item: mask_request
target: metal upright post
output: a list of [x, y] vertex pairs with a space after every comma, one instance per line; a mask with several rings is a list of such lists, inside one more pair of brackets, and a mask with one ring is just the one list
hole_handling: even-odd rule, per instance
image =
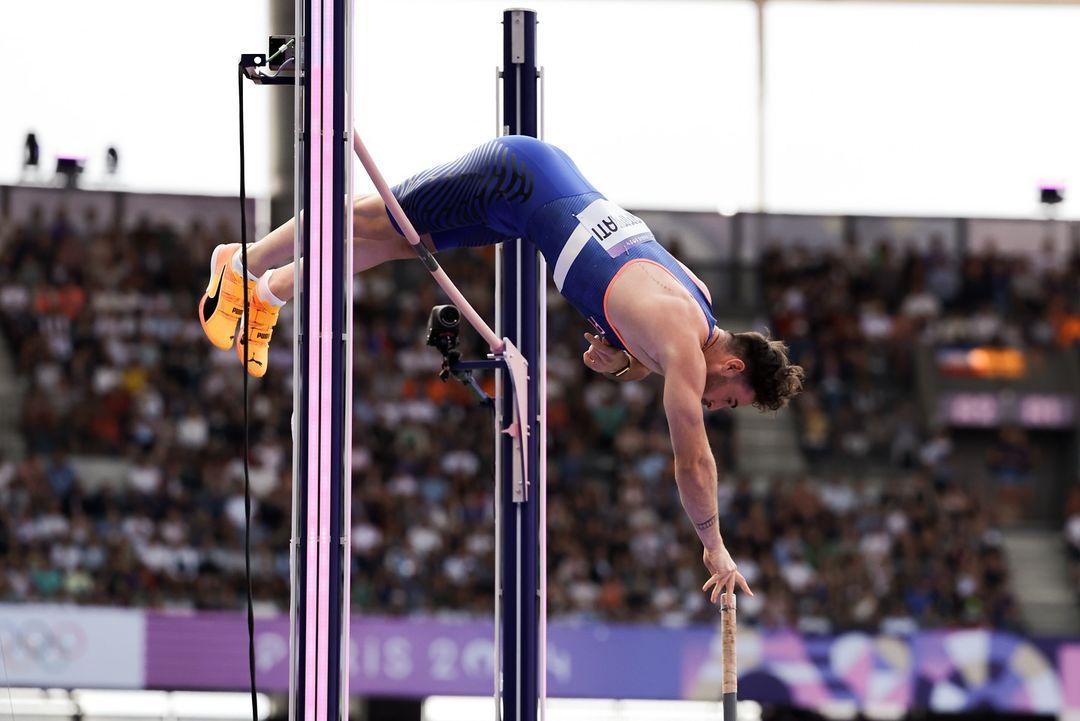
[[[497, 468], [499, 554], [497, 632], [502, 679], [495, 693], [501, 696], [501, 711], [504, 721], [536, 721], [541, 702], [542, 619], [543, 615], [540, 510], [544, 475], [543, 458], [545, 399], [540, 391], [545, 369], [543, 322], [546, 318], [546, 271], [542, 257], [534, 247], [520, 239], [502, 244], [497, 251], [497, 332], [517, 344], [529, 366], [528, 392], [530, 417], [521, 421], [528, 426], [526, 461], [529, 467], [530, 488], [525, 485], [515, 461], [512, 439], [501, 433], [498, 439]], [[538, 76], [536, 64], [536, 12], [512, 8], [503, 15], [502, 133], [538, 136]], [[506, 427], [515, 410], [509, 381], [504, 376], [497, 385], [497, 429]]]
[[291, 632], [290, 718], [294, 721], [344, 721], [348, 718], [349, 524], [351, 371], [352, 241], [351, 205], [346, 200], [351, 190], [351, 3], [347, 0], [301, 0], [297, 2], [296, 143], [296, 234], [297, 280], [294, 388], [294, 445]]

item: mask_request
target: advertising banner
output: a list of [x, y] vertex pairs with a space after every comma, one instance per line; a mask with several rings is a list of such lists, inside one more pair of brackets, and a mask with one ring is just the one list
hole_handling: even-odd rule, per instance
[[144, 684], [144, 652], [146, 644], [143, 612], [138, 610], [39, 605], [6, 605], [0, 605], [0, 648], [6, 672], [6, 683], [17, 686], [117, 688], [142, 688]]
[[[992, 709], [1007, 712], [1050, 714], [1080, 711], [1080, 640], [1030, 639], [1010, 633], [976, 629], [919, 632], [906, 637], [857, 633], [810, 637], [793, 631], [742, 629], [738, 639], [740, 697], [816, 710], [824, 706], [926, 708], [943, 713]], [[220, 690], [246, 690], [248, 682], [246, 620], [241, 612], [180, 613], [58, 606], [0, 605], [0, 633], [7, 683], [14, 686]], [[550, 626], [548, 658], [549, 695], [571, 697], [714, 700], [720, 698], [722, 673], [719, 628], [706, 626], [679, 628], [561, 622]], [[389, 618], [353, 616], [350, 641], [351, 687], [353, 694], [420, 697], [436, 694], [489, 695], [493, 689], [495, 658], [491, 621], [438, 618]], [[286, 692], [289, 682], [289, 618], [277, 616], [256, 620], [256, 660], [260, 691]]]
[[[906, 637], [852, 633], [830, 636], [807, 636], [784, 630], [760, 631], [745, 629], [739, 635], [740, 696], [756, 700], [812, 708], [839, 702], [862, 708], [872, 704], [959, 711], [990, 707], [1004, 711], [1054, 713], [1080, 700], [1066, 697], [1066, 689], [1080, 688], [1080, 644], [1051, 640], [1035, 641], [1008, 633], [983, 630], [930, 631]], [[548, 664], [550, 696], [676, 699], [716, 699], [720, 697], [721, 661], [718, 628], [702, 626], [675, 629], [624, 625], [554, 623], [550, 626]], [[356, 694], [418, 697], [435, 694], [488, 695], [493, 688], [494, 664], [493, 628], [491, 622], [429, 618], [399, 619], [354, 616], [350, 637], [351, 689]], [[245, 624], [240, 614], [223, 613], [187, 615], [150, 613], [147, 618], [147, 686], [157, 688], [244, 689], [247, 681]], [[286, 617], [256, 621], [256, 656], [261, 689], [284, 691], [288, 686], [289, 643]]]

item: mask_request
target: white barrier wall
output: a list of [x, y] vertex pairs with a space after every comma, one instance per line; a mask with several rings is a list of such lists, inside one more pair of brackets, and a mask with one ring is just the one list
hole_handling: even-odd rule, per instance
[[6, 674], [5, 682], [13, 686], [116, 688], [143, 688], [145, 684], [145, 617], [141, 610], [39, 605], [0, 605], [0, 637]]

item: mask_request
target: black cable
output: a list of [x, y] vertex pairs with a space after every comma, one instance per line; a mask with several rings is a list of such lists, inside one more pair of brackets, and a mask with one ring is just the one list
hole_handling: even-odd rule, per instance
[[245, 165], [244, 107], [243, 96], [244, 72], [241, 64], [238, 73], [240, 189], [241, 217], [241, 251], [243, 298], [243, 324], [241, 340], [243, 353], [242, 373], [243, 377], [243, 450], [245, 533], [244, 543], [247, 604], [248, 656], [252, 721], [258, 721], [254, 629], [254, 619], [251, 562], [251, 518], [250, 457], [249, 382], [247, 367], [248, 355], [250, 309], [248, 284], [247, 231]]

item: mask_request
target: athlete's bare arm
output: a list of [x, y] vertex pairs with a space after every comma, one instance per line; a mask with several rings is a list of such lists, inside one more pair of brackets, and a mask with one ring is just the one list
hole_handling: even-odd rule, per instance
[[636, 381], [641, 380], [653, 373], [647, 367], [631, 355], [627, 354], [629, 361], [629, 369], [624, 373], [617, 376], [613, 373], [608, 375], [611, 379], [619, 382]]
[[717, 472], [714, 458], [706, 435], [701, 398], [704, 392], [706, 369], [704, 357], [691, 342], [688, 353], [673, 350], [665, 356], [665, 378], [663, 400], [674, 452], [676, 482], [684, 509], [697, 530], [699, 537], [706, 548], [718, 548], [723, 544], [716, 520], [717, 513]]
[[676, 482], [682, 504], [704, 546], [703, 561], [711, 576], [703, 587], [705, 591], [712, 589], [711, 599], [714, 603], [723, 590], [731, 592], [736, 584], [749, 594], [749, 588], [725, 546], [719, 530], [717, 495], [717, 470], [705, 429], [702, 402], [706, 378], [706, 363], [693, 332], [686, 332], [675, 338], [658, 353], [665, 379], [663, 400], [674, 452]]

